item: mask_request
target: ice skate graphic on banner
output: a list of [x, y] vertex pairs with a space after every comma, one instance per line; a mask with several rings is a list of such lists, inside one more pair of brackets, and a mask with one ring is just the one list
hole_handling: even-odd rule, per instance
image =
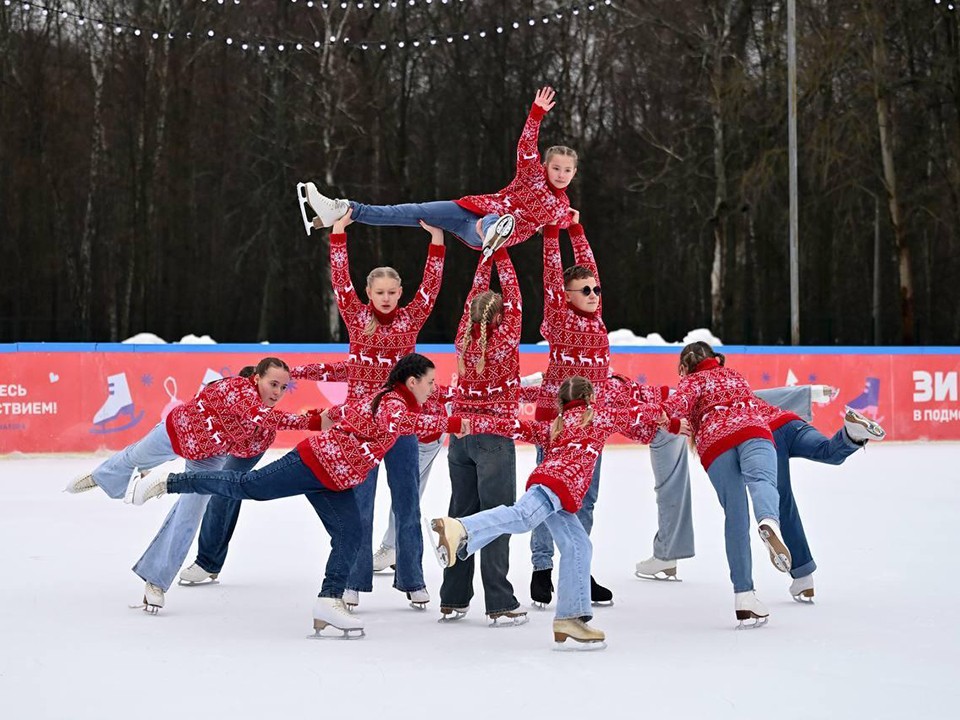
[[878, 423], [883, 421], [883, 417], [878, 416], [879, 395], [880, 389], [880, 379], [875, 377], [867, 377], [865, 380], [864, 390], [859, 396], [845, 403], [846, 407], [856, 410], [860, 412]]
[[204, 387], [210, 383], [221, 379], [225, 376], [221, 373], [208, 367], [206, 370], [201, 383], [197, 391], [198, 394]]
[[163, 386], [165, 391], [168, 395], [169, 400], [161, 412], [160, 420], [165, 421], [170, 412], [179, 405], [183, 404], [183, 401], [177, 397], [177, 384], [174, 377], [169, 376], [164, 379]]
[[130, 393], [125, 372], [107, 377], [108, 391], [108, 397], [93, 419], [94, 427], [90, 428], [90, 433], [97, 434], [108, 434], [125, 430], [133, 427], [139, 423], [145, 413], [142, 409], [138, 415]]

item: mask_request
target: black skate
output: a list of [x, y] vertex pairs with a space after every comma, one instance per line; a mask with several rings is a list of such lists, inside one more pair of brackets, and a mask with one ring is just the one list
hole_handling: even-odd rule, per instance
[[597, 583], [592, 575], [590, 578], [591, 590], [591, 603], [594, 605], [602, 605], [609, 606], [613, 605], [613, 593], [607, 588]]
[[534, 570], [531, 580], [530, 593], [533, 604], [535, 608], [544, 609], [551, 602], [554, 589], [552, 581], [552, 569], [548, 568], [543, 570]]

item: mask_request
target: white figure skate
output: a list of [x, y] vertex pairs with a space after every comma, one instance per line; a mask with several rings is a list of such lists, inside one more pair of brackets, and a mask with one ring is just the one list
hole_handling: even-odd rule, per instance
[[98, 487], [93, 478], [92, 471], [79, 474], [71, 480], [64, 489], [64, 493], [77, 494], [89, 491]]
[[870, 440], [878, 441], [883, 440], [885, 436], [885, 432], [879, 424], [857, 411], [851, 408], [847, 408], [844, 418], [844, 427], [849, 438], [856, 443], [863, 444]]
[[342, 598], [343, 603], [347, 611], [352, 613], [359, 604], [359, 593], [357, 590], [349, 589], [345, 589]]
[[329, 198], [319, 193], [314, 182], [298, 183], [297, 188], [303, 223], [308, 237], [314, 227], [313, 220], [308, 218], [307, 207], [309, 206], [315, 215], [320, 221], [323, 227], [330, 227], [347, 212], [350, 206], [346, 200]]
[[756, 596], [755, 591], [746, 591], [748, 592], [735, 593], [735, 611], [736, 617], [739, 622], [737, 629], [746, 628], [758, 628], [764, 625], [768, 622], [769, 612], [765, 605], [762, 604]]
[[148, 500], [165, 494], [167, 487], [167, 479], [171, 472], [167, 471], [152, 472], [148, 475], [135, 471], [128, 486], [124, 499], [125, 503], [137, 506], [143, 505]]
[[806, 604], [812, 604], [814, 596], [814, 588], [813, 575], [811, 574], [798, 578], [794, 579], [790, 586], [789, 591], [792, 597], [798, 602]]
[[441, 606], [440, 611], [442, 617], [437, 621], [440, 623], [450, 623], [458, 621], [465, 617], [468, 612], [469, 608], [456, 608], [445, 606]]
[[460, 546], [466, 539], [466, 532], [461, 522], [454, 518], [444, 517], [446, 518], [436, 518], [431, 521], [431, 529], [438, 534], [438, 542], [434, 549], [438, 562], [444, 568], [453, 566], [457, 560], [457, 552]]
[[[349, 613], [341, 598], [318, 597], [313, 609], [313, 620], [314, 634], [307, 637], [311, 639], [324, 639], [328, 638], [349, 639], [363, 638], [365, 634], [362, 621]], [[322, 631], [329, 627], [340, 633], [324, 634]]]
[[515, 226], [515, 218], [511, 214], [506, 214], [499, 217], [497, 221], [488, 229], [483, 240], [482, 252], [484, 257], [488, 258], [506, 242], [512, 234]]
[[778, 522], [771, 519], [764, 519], [759, 522], [758, 529], [759, 533], [769, 552], [771, 561], [776, 568], [782, 572], [789, 572], [792, 562], [791, 553], [783, 541]]
[[430, 595], [426, 588], [425, 588], [411, 592], [406, 592], [406, 596], [410, 603], [410, 607], [419, 610], [426, 610], [426, 606], [430, 601]]
[[380, 548], [373, 554], [373, 572], [381, 572], [389, 568], [395, 569], [396, 561], [396, 549], [385, 545], [381, 544]]
[[642, 579], [648, 579], [652, 580], [682, 582], [677, 576], [677, 560], [661, 560], [651, 555], [651, 557], [643, 561], [636, 563], [635, 570], [635, 576]]
[[156, 615], [164, 605], [164, 593], [163, 589], [149, 582], [146, 582], [142, 603], [129, 606], [132, 609], [142, 609], [145, 613]]
[[211, 573], [205, 570], [195, 562], [190, 566], [181, 572], [179, 578], [179, 585], [191, 586], [203, 584], [217, 584], [218, 573]]

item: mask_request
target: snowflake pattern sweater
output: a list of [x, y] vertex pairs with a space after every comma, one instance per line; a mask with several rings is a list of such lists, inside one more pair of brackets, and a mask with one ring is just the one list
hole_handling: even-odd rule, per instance
[[[609, 373], [609, 338], [602, 317], [602, 298], [596, 311], [592, 313], [581, 312], [565, 301], [563, 271], [559, 243], [559, 229], [551, 225], [544, 232], [543, 260], [544, 266], [544, 314], [540, 333], [550, 343], [549, 362], [539, 389], [535, 419], [547, 422], [557, 415], [556, 400], [560, 385], [567, 378], [576, 375], [584, 376], [594, 384], [595, 391], [599, 397]], [[600, 280], [593, 254], [581, 225], [570, 225], [569, 233], [576, 264], [591, 268], [598, 285]]]
[[297, 445], [296, 449], [302, 460], [324, 486], [333, 491], [346, 491], [363, 482], [370, 470], [377, 465], [399, 436], [414, 434], [420, 436], [449, 432], [461, 432], [460, 418], [451, 418], [423, 414], [415, 398], [405, 385], [399, 383], [383, 395], [375, 416], [372, 411], [372, 402], [375, 395], [347, 402], [328, 411], [329, 418], [338, 423], [336, 427], [311, 436]]
[[565, 190], [554, 187], [549, 183], [545, 169], [541, 162], [538, 146], [539, 129], [545, 111], [534, 104], [531, 108], [518, 143], [517, 152], [516, 175], [509, 185], [494, 194], [466, 196], [454, 202], [479, 216], [490, 214], [512, 214], [516, 222], [513, 233], [506, 243], [507, 247], [523, 242], [543, 227], [552, 224], [566, 227], [570, 222], [569, 210], [570, 204]]
[[492, 433], [538, 445], [544, 449], [544, 458], [529, 477], [526, 488], [539, 484], [545, 485], [560, 498], [564, 510], [573, 514], [579, 510], [592, 478], [594, 466], [607, 439], [615, 433], [631, 434], [651, 432], [638, 427], [650, 426], [655, 433], [662, 411], [657, 405], [641, 404], [625, 408], [612, 408], [593, 404], [594, 417], [587, 425], [581, 426], [584, 414], [588, 407], [584, 401], [578, 400], [566, 404], [563, 411], [563, 428], [555, 440], [551, 440], [551, 423], [536, 421], [507, 420], [482, 416], [471, 417], [471, 433]]
[[[388, 317], [377, 312], [371, 305], [362, 303], [357, 295], [350, 276], [345, 234], [330, 234], [331, 275], [336, 302], [347, 328], [349, 337], [349, 353], [346, 364], [348, 386], [347, 401], [358, 400], [380, 392], [393, 366], [399, 358], [414, 351], [418, 334], [433, 308], [441, 283], [445, 247], [430, 243], [422, 283], [409, 304], [399, 307]], [[365, 327], [375, 315], [379, 323], [372, 334], [366, 334]]]
[[490, 288], [491, 262], [482, 258], [476, 270], [473, 285], [466, 301], [463, 315], [456, 335], [456, 346], [459, 350], [467, 333], [471, 334], [472, 340], [464, 355], [464, 371], [458, 375], [458, 383], [453, 401], [453, 414], [460, 415], [467, 413], [492, 415], [504, 418], [517, 417], [519, 406], [519, 348], [522, 319], [522, 305], [517, 276], [506, 251], [502, 247], [494, 255], [501, 286], [504, 307], [503, 318], [499, 325], [493, 328], [488, 325], [485, 354], [485, 363], [482, 373], [476, 369], [482, 353], [479, 341], [480, 325], [470, 321], [470, 305], [475, 297]]
[[166, 427], [173, 449], [180, 456], [194, 461], [220, 455], [232, 454], [238, 457], [253, 457], [261, 453], [273, 442], [277, 430], [286, 429], [308, 430], [309, 420], [307, 416], [287, 413], [264, 405], [253, 378], [230, 377], [208, 384], [191, 400], [174, 408], [167, 416]]
[[687, 419], [694, 434], [694, 440], [703, 466], [706, 470], [717, 456], [749, 439], [760, 438], [773, 442], [772, 434], [760, 406], [761, 401], [753, 395], [748, 383], [738, 372], [720, 365], [716, 358], [709, 358], [699, 363], [693, 373], [681, 377], [674, 394], [664, 401], [663, 408], [671, 419], [670, 429], [674, 431], [681, 418]]

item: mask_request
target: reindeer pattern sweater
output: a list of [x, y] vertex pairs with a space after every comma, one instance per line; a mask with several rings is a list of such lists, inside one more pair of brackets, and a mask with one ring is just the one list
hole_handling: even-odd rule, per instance
[[372, 411], [373, 395], [356, 400], [351, 400], [328, 411], [328, 417], [339, 425], [331, 429], [312, 435], [297, 445], [296, 449], [302, 460], [324, 486], [333, 491], [348, 490], [363, 482], [370, 470], [378, 464], [399, 436], [415, 434], [421, 436], [446, 432], [461, 432], [461, 419], [422, 414], [420, 406], [410, 391], [400, 383], [383, 395], [375, 416]]
[[504, 308], [502, 322], [494, 328], [488, 325], [485, 352], [485, 364], [482, 372], [476, 368], [483, 352], [479, 341], [480, 325], [470, 321], [470, 304], [476, 296], [490, 288], [491, 263], [483, 258], [478, 265], [471, 290], [468, 295], [456, 338], [458, 352], [466, 335], [470, 333], [472, 340], [464, 355], [464, 371], [458, 374], [458, 383], [453, 398], [453, 415], [461, 415], [466, 413], [492, 415], [504, 418], [514, 418], [518, 415], [519, 389], [519, 348], [522, 319], [522, 305], [517, 276], [506, 251], [502, 247], [494, 255], [501, 286]]
[[517, 149], [516, 174], [508, 186], [493, 194], [467, 196], [455, 201], [458, 205], [480, 216], [491, 214], [512, 214], [516, 222], [512, 235], [504, 244], [508, 247], [523, 242], [543, 227], [552, 224], [564, 227], [570, 223], [569, 212], [570, 204], [565, 190], [551, 186], [541, 161], [538, 146], [539, 129], [545, 111], [534, 104], [531, 108], [520, 137]]
[[560, 498], [564, 510], [573, 514], [579, 510], [592, 478], [594, 466], [608, 438], [615, 433], [632, 434], [654, 434], [662, 412], [657, 405], [641, 404], [626, 408], [612, 408], [593, 404], [593, 420], [582, 427], [583, 416], [588, 407], [584, 401], [573, 401], [565, 406], [563, 412], [563, 428], [556, 439], [551, 440], [551, 423], [535, 421], [508, 420], [482, 416], [471, 417], [471, 432], [476, 433], [492, 433], [538, 445], [544, 448], [544, 458], [528, 479], [526, 490], [537, 484], [545, 485]]
[[192, 460], [206, 459], [214, 456], [230, 454], [240, 457], [253, 457], [263, 452], [274, 441], [277, 430], [286, 429], [308, 430], [309, 420], [307, 416], [288, 413], [264, 405], [253, 378], [230, 377], [208, 384], [191, 400], [174, 408], [166, 417], [166, 427], [173, 449], [179, 456]]
[[773, 442], [772, 434], [760, 406], [763, 401], [754, 396], [749, 385], [740, 373], [723, 366], [713, 357], [700, 362], [693, 372], [681, 378], [674, 394], [664, 401], [663, 408], [671, 419], [671, 430], [675, 429], [680, 418], [687, 418], [694, 433], [694, 440], [703, 466], [706, 470], [717, 456], [749, 439], [760, 438]]
[[[348, 386], [347, 401], [359, 400], [378, 392], [386, 381], [393, 366], [399, 358], [414, 351], [418, 334], [433, 308], [441, 283], [445, 247], [430, 243], [422, 282], [412, 300], [405, 306], [396, 308], [390, 317], [383, 316], [370, 305], [361, 302], [355, 290], [350, 276], [345, 234], [330, 234], [330, 252], [332, 283], [337, 304], [348, 331], [349, 339], [349, 352], [346, 364]], [[368, 335], [365, 328], [375, 315], [379, 321], [373, 333]]]
[[[609, 338], [602, 317], [602, 298], [596, 311], [592, 313], [581, 312], [565, 301], [563, 271], [559, 243], [559, 230], [555, 225], [545, 229], [543, 250], [544, 314], [540, 333], [549, 343], [549, 360], [538, 394], [535, 418], [540, 421], [549, 421], [557, 415], [556, 400], [560, 385], [566, 379], [575, 375], [584, 376], [594, 384], [595, 391], [599, 396], [609, 373]], [[600, 280], [593, 254], [581, 225], [575, 224], [569, 227], [569, 234], [574, 253], [575, 263], [592, 269], [597, 285]]]

